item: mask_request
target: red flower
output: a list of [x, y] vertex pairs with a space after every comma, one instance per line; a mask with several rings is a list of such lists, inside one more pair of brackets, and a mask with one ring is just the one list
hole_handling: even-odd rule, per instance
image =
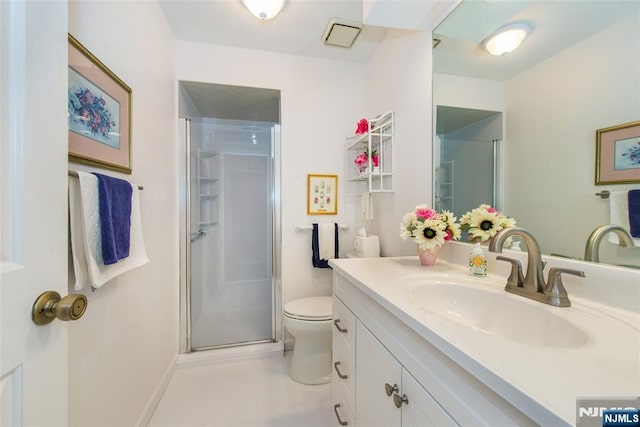
[[367, 120], [364, 118], [357, 123], [357, 128], [355, 132], [357, 134], [363, 134], [367, 133], [369, 129], [369, 125]]

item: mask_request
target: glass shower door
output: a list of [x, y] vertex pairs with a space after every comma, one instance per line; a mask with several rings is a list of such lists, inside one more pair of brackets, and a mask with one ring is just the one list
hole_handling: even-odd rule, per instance
[[270, 128], [263, 137], [267, 144], [252, 144], [254, 132], [248, 134], [247, 141], [234, 145], [227, 142], [238, 138], [242, 131], [232, 132], [224, 143], [217, 140], [225, 131], [208, 132], [206, 122], [203, 141], [210, 144], [206, 151], [215, 153], [218, 171], [216, 199], [217, 207], [215, 215], [209, 214], [209, 219], [215, 216], [216, 222], [205, 229], [205, 234], [191, 244], [191, 346], [193, 350], [239, 345], [249, 343], [272, 341], [274, 337], [273, 282], [272, 259], [273, 251], [272, 161], [271, 157]]

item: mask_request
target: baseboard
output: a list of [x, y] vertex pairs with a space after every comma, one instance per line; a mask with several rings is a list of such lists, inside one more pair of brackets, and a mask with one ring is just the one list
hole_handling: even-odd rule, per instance
[[284, 344], [280, 341], [278, 342], [247, 345], [194, 352], [179, 355], [176, 364], [176, 370], [213, 365], [224, 363], [242, 361], [270, 357], [282, 356], [284, 351]]
[[149, 398], [139, 418], [135, 425], [138, 426], [147, 426], [149, 423], [172, 378], [175, 370], [178, 357], [177, 353], [168, 365], [165, 371], [150, 397]]

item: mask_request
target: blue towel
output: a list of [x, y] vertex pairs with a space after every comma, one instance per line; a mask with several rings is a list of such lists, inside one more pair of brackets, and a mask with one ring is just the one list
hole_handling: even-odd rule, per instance
[[630, 190], [628, 193], [628, 212], [629, 216], [630, 232], [632, 236], [636, 238], [640, 238], [640, 189], [636, 190]]
[[[331, 268], [329, 265], [328, 260], [322, 259], [320, 258], [319, 251], [318, 224], [314, 222], [313, 226], [312, 237], [312, 261], [313, 267], [318, 268]], [[335, 232], [335, 258], [339, 258], [338, 230], [338, 224], [334, 222]]]
[[102, 253], [104, 264], [107, 265], [115, 264], [120, 260], [128, 257], [130, 248], [131, 213], [132, 203], [132, 189], [131, 185], [128, 181], [96, 173], [93, 174], [98, 178], [99, 206], [99, 212], [101, 229], [102, 245]]

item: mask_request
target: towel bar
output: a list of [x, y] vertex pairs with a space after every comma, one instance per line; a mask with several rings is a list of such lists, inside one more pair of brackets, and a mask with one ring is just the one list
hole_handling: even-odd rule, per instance
[[608, 190], [604, 190], [595, 194], [603, 199], [608, 199], [610, 196], [610, 192]]
[[[310, 225], [297, 225], [299, 226], [295, 226], [295, 230], [298, 231], [312, 230], [314, 226]], [[348, 225], [346, 224], [340, 224], [338, 225], [339, 229], [344, 229], [348, 228]]]
[[[68, 172], [68, 176], [78, 177], [78, 172], [73, 170], [69, 170]], [[143, 186], [137, 185], [139, 186], [137, 186], [139, 190], [143, 190], [144, 189]]]

